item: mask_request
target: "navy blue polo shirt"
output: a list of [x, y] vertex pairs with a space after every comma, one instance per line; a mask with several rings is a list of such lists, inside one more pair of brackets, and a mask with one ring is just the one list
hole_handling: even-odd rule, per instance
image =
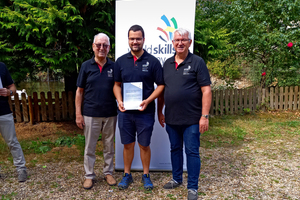
[[175, 67], [175, 55], [165, 61], [163, 68], [165, 87], [164, 95], [165, 105], [165, 120], [166, 124], [175, 125], [189, 125], [198, 124], [202, 114], [202, 95], [201, 86], [207, 86], [211, 84], [209, 73], [206, 64], [202, 58], [189, 52], [188, 56], [183, 62], [179, 64], [177, 70]]
[[[158, 85], [164, 85], [163, 76], [163, 71], [159, 60], [150, 54], [145, 50], [144, 51], [143, 55], [134, 62], [133, 55], [129, 52], [118, 58], [115, 64], [115, 81], [124, 83], [131, 82], [143, 82], [143, 100], [148, 98], [152, 94], [154, 90], [154, 82]], [[155, 103], [156, 102], [152, 101], [143, 112], [135, 110], [129, 110], [125, 112], [132, 113], [155, 113]], [[122, 86], [122, 96], [123, 94], [123, 84]]]
[[[0, 75], [2, 83], [2, 84], [4, 88], [14, 83], [11, 77], [5, 64], [1, 62], [0, 63]], [[12, 113], [9, 106], [8, 101], [8, 97], [0, 96], [0, 116]]]
[[101, 74], [97, 63], [95, 61], [94, 56], [89, 60], [85, 61], [82, 65], [78, 77], [77, 82], [77, 86], [84, 89], [84, 96], [82, 109], [82, 113], [84, 116], [97, 117], [109, 117], [117, 115], [117, 106], [114, 94], [113, 95], [114, 77], [114, 63], [107, 58], [107, 61], [103, 67]]

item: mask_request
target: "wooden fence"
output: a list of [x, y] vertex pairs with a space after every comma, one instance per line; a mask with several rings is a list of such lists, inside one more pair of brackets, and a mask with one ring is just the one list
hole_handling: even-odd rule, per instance
[[257, 110], [261, 110], [265, 111], [266, 109], [273, 110], [296, 110], [300, 109], [299, 99], [299, 86], [294, 86], [290, 87], [283, 87], [258, 88], [239, 89], [217, 90], [213, 91], [212, 102], [210, 112], [211, 115], [220, 115], [237, 114], [245, 112], [252, 112]]
[[19, 100], [18, 94], [14, 94], [14, 100], [9, 99], [10, 108], [13, 112], [14, 117], [16, 122], [30, 122], [32, 125], [34, 122], [47, 121], [75, 120], [75, 108], [74, 97], [72, 92], [68, 92], [67, 95], [65, 91], [61, 93], [61, 99], [58, 92], [55, 92], [55, 98], [52, 98], [52, 93], [47, 91], [47, 99], [44, 92], [40, 92], [40, 100], [37, 94], [38, 93], [34, 92], [32, 97], [28, 95], [28, 99], [26, 99], [25, 93], [22, 93], [21, 100]]
[[[245, 112], [252, 112], [258, 110], [264, 110], [268, 109], [275, 110], [299, 110], [300, 108], [299, 86], [294, 87], [258, 88], [238, 89], [216, 90], [212, 92], [213, 94], [210, 112], [211, 115], [218, 115], [239, 114]], [[16, 93], [13, 100], [9, 99], [11, 109], [17, 122], [29, 122], [33, 124], [34, 122], [47, 121], [74, 120], [75, 118], [75, 110], [74, 97], [71, 91], [67, 95], [66, 92], [62, 92], [60, 96], [58, 92], [55, 92], [55, 98], [52, 98], [52, 93], [48, 92], [46, 97], [44, 92], [40, 92], [40, 99], [38, 99], [38, 95], [35, 91], [32, 98], [30, 95], [27, 100], [23, 92], [21, 101]]]

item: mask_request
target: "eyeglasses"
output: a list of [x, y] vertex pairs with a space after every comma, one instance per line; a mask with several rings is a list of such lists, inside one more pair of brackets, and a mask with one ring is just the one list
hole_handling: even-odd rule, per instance
[[94, 43], [97, 48], [100, 49], [102, 46], [105, 50], [109, 45], [105, 44], [98, 44]]
[[144, 39], [142, 38], [129, 38], [129, 41], [132, 42], [137, 41], [135, 42], [140, 42]]
[[174, 43], [181, 43], [179, 42], [185, 43], [191, 40], [189, 39], [180, 39], [182, 40], [178, 39], [173, 40]]

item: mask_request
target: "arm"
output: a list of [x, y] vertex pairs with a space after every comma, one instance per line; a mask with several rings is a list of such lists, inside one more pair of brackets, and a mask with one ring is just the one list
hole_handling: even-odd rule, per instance
[[157, 109], [158, 119], [161, 126], [164, 127], [165, 119], [164, 114], [163, 116], [162, 110], [164, 106], [164, 94], [162, 93], [158, 98], [158, 99], [157, 103], [158, 101]]
[[83, 129], [84, 124], [85, 125], [83, 116], [82, 115], [81, 110], [81, 106], [83, 101], [84, 95], [84, 89], [79, 87], [78, 87], [76, 91], [75, 101], [76, 115], [76, 122], [77, 126], [81, 129]]
[[[207, 115], [209, 114], [210, 106], [211, 106], [212, 94], [210, 84], [209, 86], [205, 86], [201, 87], [202, 95], [203, 93], [202, 100], [202, 115]], [[203, 133], [208, 130], [209, 124], [209, 119], [205, 119], [207, 118], [201, 116], [199, 123], [199, 129], [200, 133]]]
[[125, 112], [126, 111], [124, 107], [123, 102], [121, 90], [121, 82], [115, 82], [113, 89], [114, 94], [118, 103], [118, 107], [121, 112]]
[[162, 93], [164, 89], [164, 85], [158, 85], [157, 87], [147, 99], [143, 100], [141, 104], [140, 103], [141, 109], [138, 110], [143, 111], [147, 108], [148, 104], [154, 100]]
[[10, 85], [5, 88], [1, 88], [0, 91], [0, 96], [6, 96], [4, 97], [9, 96], [10, 96], [10, 90], [14, 91], [13, 92], [13, 96], [16, 92], [16, 88], [15, 84], [12, 84]]

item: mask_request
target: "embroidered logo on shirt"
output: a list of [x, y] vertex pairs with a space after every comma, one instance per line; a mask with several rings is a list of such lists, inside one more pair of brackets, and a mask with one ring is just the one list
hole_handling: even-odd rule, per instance
[[186, 67], [188, 68], [184, 68], [183, 73], [183, 75], [189, 75], [190, 74], [191, 66]]
[[142, 65], [142, 71], [144, 72], [148, 72], [149, 61], [148, 63], [147, 61], [147, 63]]
[[113, 77], [113, 69], [109, 69], [111, 70], [107, 71], [108, 75], [108, 77]]

